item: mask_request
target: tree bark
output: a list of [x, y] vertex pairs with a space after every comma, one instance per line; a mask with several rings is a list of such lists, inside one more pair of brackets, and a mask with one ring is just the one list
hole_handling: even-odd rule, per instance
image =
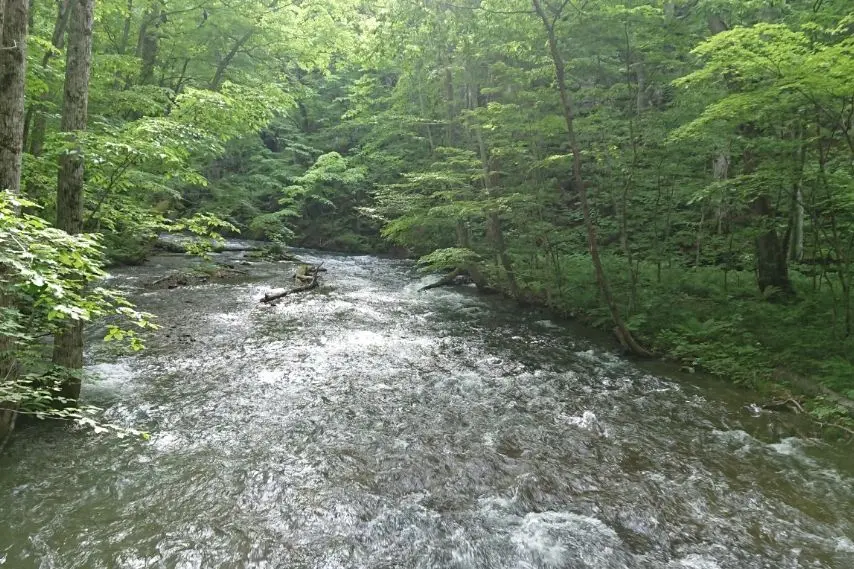
[[4, 5], [2, 16], [2, 33], [0, 45], [0, 190], [7, 190], [19, 194], [23, 148], [24, 100], [24, 85], [26, 70], [26, 45], [28, 14], [28, 0], [0, 0]]
[[803, 193], [799, 185], [794, 191], [793, 200], [793, 214], [791, 238], [789, 246], [789, 259], [796, 262], [802, 261], [804, 252], [804, 233], [805, 211], [803, 203]]
[[774, 219], [774, 213], [770, 199], [767, 195], [760, 195], [752, 204], [751, 209], [766, 227], [760, 228], [760, 233], [756, 238], [757, 264], [757, 280], [760, 291], [764, 293], [770, 287], [775, 287], [783, 296], [790, 296], [794, 294], [794, 290], [789, 279], [786, 255], [787, 251], [781, 242], [777, 230], [773, 227]]
[[453, 126], [455, 118], [455, 109], [453, 75], [449, 61], [445, 66], [443, 77], [443, 82], [446, 110], [445, 145], [449, 147], [453, 146]]
[[[756, 256], [757, 282], [760, 292], [765, 293], [769, 287], [774, 287], [778, 291], [772, 296], [792, 297], [795, 292], [788, 275], [787, 246], [780, 237], [775, 226], [776, 216], [770, 197], [763, 193], [756, 197], [749, 207], [760, 225], [759, 232], [755, 240], [756, 250]], [[757, 158], [750, 149], [743, 151], [743, 173], [748, 175], [753, 173], [757, 166]], [[752, 130], [751, 125], [745, 125], [743, 131], [749, 134]]]
[[133, 0], [127, 0], [127, 12], [123, 26], [121, 39], [119, 44], [117, 50], [120, 55], [124, 55], [126, 53], [130, 37], [130, 33], [133, 17]]
[[[20, 193], [20, 187], [23, 145], [24, 105], [24, 89], [26, 70], [26, 46], [29, 5], [28, 0], [0, 0], [0, 191], [8, 191], [14, 194]], [[14, 351], [14, 342], [12, 338], [0, 335], [0, 383], [16, 379], [18, 371]], [[14, 427], [17, 407], [0, 402], [0, 446], [4, 444]], [[13, 306], [14, 299], [6, 295], [0, 289], [0, 309]], [[5, 272], [5, 267], [0, 267], [0, 273]]]
[[790, 221], [790, 238], [788, 244], [788, 259], [795, 262], [802, 262], [804, 250], [804, 234], [805, 212], [803, 188], [803, 181], [806, 158], [806, 146], [803, 139], [803, 127], [799, 124], [797, 135], [799, 142], [795, 155], [797, 162], [797, 179], [793, 186], [792, 201], [792, 217]]
[[574, 131], [574, 107], [566, 82], [565, 64], [559, 50], [555, 30], [555, 22], [561, 17], [559, 12], [551, 22], [541, 0], [532, 0], [533, 8], [542, 21], [548, 40], [549, 49], [555, 70], [556, 81], [565, 119], [570, 150], [573, 160], [571, 187], [578, 193], [587, 232], [589, 250], [594, 268], [596, 280], [601, 294], [606, 303], [615, 326], [614, 331], [618, 339], [624, 348], [638, 355], [649, 356], [649, 352], [636, 341], [624, 322], [612, 294], [599, 254], [596, 230], [591, 214], [586, 186], [582, 176], [582, 168], [581, 151]]
[[141, 64], [139, 78], [138, 80], [140, 85], [153, 83], [155, 66], [159, 49], [159, 28], [162, 22], [162, 10], [161, 6], [158, 2], [144, 17], [139, 34], [137, 50], [137, 54], [141, 59]]
[[[69, 35], [61, 131], [75, 137], [86, 128], [88, 105], [88, 89], [91, 64], [94, 0], [72, 0], [69, 28]], [[81, 148], [65, 153], [60, 157], [57, 198], [57, 227], [72, 235], [82, 232], [83, 217], [84, 161]], [[67, 329], [55, 336], [53, 359], [54, 363], [71, 371], [63, 382], [60, 395], [70, 401], [76, 401], [79, 397], [81, 385], [80, 377], [76, 370], [81, 370], [83, 363], [83, 346], [82, 321], [71, 321]]]

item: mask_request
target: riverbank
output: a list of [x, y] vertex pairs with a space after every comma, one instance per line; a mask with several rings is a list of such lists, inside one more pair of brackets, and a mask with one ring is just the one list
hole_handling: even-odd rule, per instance
[[[851, 436], [854, 420], [854, 337], [845, 335], [845, 324], [840, 302], [826, 290], [829, 285], [792, 271], [792, 279], [799, 296], [787, 304], [771, 303], [757, 292], [753, 272], [723, 272], [716, 268], [669, 268], [641, 264], [634, 267], [634, 274], [629, 276], [624, 259], [606, 257], [605, 261], [612, 288], [630, 329], [646, 348], [665, 360], [676, 362], [687, 372], [702, 371], [756, 391], [771, 405], [797, 412], [807, 411], [834, 436]], [[594, 281], [588, 256], [574, 255], [560, 258], [561, 278], [544, 277], [544, 267], [528, 264], [521, 257], [513, 260], [522, 303], [542, 307], [563, 317], [575, 319], [609, 333], [613, 325]], [[484, 267], [490, 285], [510, 297], [504, 274]]]

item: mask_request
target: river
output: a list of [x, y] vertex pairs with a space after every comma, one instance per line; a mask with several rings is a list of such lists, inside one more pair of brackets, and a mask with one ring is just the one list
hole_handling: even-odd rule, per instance
[[626, 361], [582, 329], [462, 288], [417, 292], [424, 280], [404, 261], [307, 253], [328, 270], [323, 287], [267, 308], [257, 302], [267, 289], [285, 284], [290, 264], [256, 263], [241, 280], [166, 290], [148, 290], [142, 285], [189, 261], [179, 256], [159, 256], [146, 266], [118, 270], [111, 283], [128, 291], [141, 308], [158, 314], [161, 327], [140, 355], [117, 355], [109, 346], [93, 345], [87, 369], [103, 378], [84, 387], [84, 399], [105, 408], [105, 421], [149, 430], [150, 442], [83, 434], [58, 425], [24, 425], [0, 461], [0, 567], [16, 569], [254, 568], [652, 569], [853, 568], [854, 558], [854, 461], [850, 448], [801, 436], [794, 418], [755, 410], [750, 393], [700, 376], [682, 376]]

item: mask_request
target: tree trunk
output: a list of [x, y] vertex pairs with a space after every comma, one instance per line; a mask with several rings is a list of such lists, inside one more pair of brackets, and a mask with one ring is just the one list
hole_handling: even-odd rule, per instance
[[247, 43], [255, 31], [251, 30], [243, 35], [226, 55], [219, 63], [214, 76], [210, 84], [210, 90], [218, 91], [224, 79], [226, 71], [234, 58], [242, 47]]
[[[73, 137], [86, 128], [88, 104], [88, 90], [91, 62], [94, 0], [72, 0], [69, 28], [69, 35], [61, 131]], [[82, 231], [83, 207], [84, 162], [81, 151], [61, 155], [60, 160], [57, 197], [57, 227], [71, 234], [78, 234]], [[60, 396], [74, 402], [79, 398], [81, 383], [78, 371], [83, 367], [83, 354], [82, 321], [71, 321], [67, 329], [55, 336], [53, 360], [55, 364], [71, 370], [62, 385]]]
[[[20, 193], [20, 186], [23, 144], [24, 102], [24, 87], [26, 71], [26, 46], [29, 5], [28, 0], [0, 0], [0, 191], [6, 190], [14, 194]], [[0, 383], [17, 379], [17, 363], [14, 356], [14, 342], [11, 338], [0, 335]], [[0, 402], [0, 447], [4, 444], [14, 427], [16, 407]], [[2, 293], [0, 288], [0, 309], [13, 306], [14, 299]], [[5, 268], [0, 266], [0, 273], [5, 272]]]
[[[755, 239], [756, 249], [756, 258], [757, 282], [760, 292], [765, 293], [769, 287], [775, 287], [776, 293], [772, 296], [780, 296], [789, 297], [794, 295], [794, 289], [789, 279], [787, 258], [788, 244], [779, 237], [776, 227], [775, 213], [770, 197], [763, 193], [756, 197], [751, 204], [751, 211], [755, 215], [760, 226], [759, 233]], [[757, 159], [753, 152], [748, 149], [743, 152], [743, 174], [751, 174], [757, 169]], [[748, 134], [752, 131], [751, 125], [745, 125], [742, 130]]]
[[[519, 291], [511, 260], [507, 252], [499, 214], [496, 210], [492, 209], [487, 213], [487, 236], [493, 245], [498, 261], [504, 269], [509, 291], [513, 298], [519, 298]], [[494, 191], [493, 174], [491, 170], [489, 151], [483, 138], [480, 126], [475, 126], [474, 131], [477, 142], [482, 163], [484, 189], [488, 197], [492, 198]]]
[[141, 64], [139, 78], [138, 80], [140, 85], [153, 83], [154, 73], [159, 47], [159, 30], [162, 20], [161, 7], [159, 3], [146, 13], [140, 29], [137, 50], [137, 54], [141, 59]]
[[788, 257], [791, 261], [798, 262], [802, 261], [804, 250], [804, 233], [805, 211], [803, 189], [803, 182], [807, 151], [804, 141], [803, 125], [799, 124], [797, 132], [798, 146], [794, 156], [797, 162], [797, 178], [793, 186], [789, 237], [788, 248]]
[[126, 53], [130, 37], [130, 33], [133, 16], [133, 0], [127, 0], [127, 12], [123, 26], [121, 39], [119, 44], [117, 50], [120, 55], [124, 55]]
[[757, 278], [760, 291], [764, 293], [770, 287], [775, 287], [783, 296], [791, 296], [795, 293], [789, 279], [786, 255], [786, 248], [782, 245], [776, 229], [773, 225], [774, 221], [773, 210], [769, 196], [761, 195], [753, 203], [751, 207], [753, 212], [759, 217], [760, 223], [768, 225], [762, 228], [756, 239], [757, 263]]
[[541, 0], [532, 0], [533, 8], [541, 19], [548, 38], [549, 49], [555, 70], [555, 74], [567, 129], [569, 147], [573, 158], [572, 177], [572, 187], [578, 194], [581, 203], [583, 216], [587, 232], [588, 244], [598, 286], [608, 308], [615, 326], [614, 331], [624, 348], [638, 355], [647, 356], [651, 354], [636, 341], [623, 320], [612, 294], [599, 254], [596, 229], [591, 215], [587, 191], [582, 175], [581, 151], [574, 131], [574, 107], [566, 82], [565, 64], [558, 47], [554, 24], [562, 14], [555, 14], [551, 21], [545, 11]]
[[0, 47], [0, 190], [7, 190], [19, 194], [23, 151], [22, 144], [24, 117], [24, 84], [26, 69], [26, 44], [28, 13], [28, 0], [5, 0], [2, 15], [2, 33]]
[[453, 146], [453, 125], [455, 118], [455, 109], [454, 94], [453, 75], [450, 66], [450, 61], [445, 67], [443, 83], [446, 101], [446, 120], [445, 145], [449, 147]]
[[495, 210], [488, 213], [488, 230], [489, 236], [495, 248], [497, 258], [504, 270], [507, 281], [509, 292], [513, 298], [519, 298], [519, 291], [514, 269], [513, 270], [512, 262], [507, 252], [499, 215]]
[[799, 262], [803, 259], [804, 249], [804, 233], [805, 211], [803, 200], [803, 194], [800, 185], [794, 190], [793, 201], [793, 214], [791, 238], [789, 246], [790, 258], [792, 261]]

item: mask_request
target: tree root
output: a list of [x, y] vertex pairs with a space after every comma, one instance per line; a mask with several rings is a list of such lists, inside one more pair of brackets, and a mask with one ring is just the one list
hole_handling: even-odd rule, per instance
[[5, 424], [0, 425], [2, 432], [0, 432], [0, 453], [1, 455], [10, 441], [14, 430], [18, 413], [16, 409], [11, 409], [3, 407], [0, 407], [0, 418]]
[[654, 357], [654, 354], [640, 345], [628, 331], [623, 329], [619, 326], [615, 326], [613, 331], [624, 351], [645, 358], [649, 358]]

